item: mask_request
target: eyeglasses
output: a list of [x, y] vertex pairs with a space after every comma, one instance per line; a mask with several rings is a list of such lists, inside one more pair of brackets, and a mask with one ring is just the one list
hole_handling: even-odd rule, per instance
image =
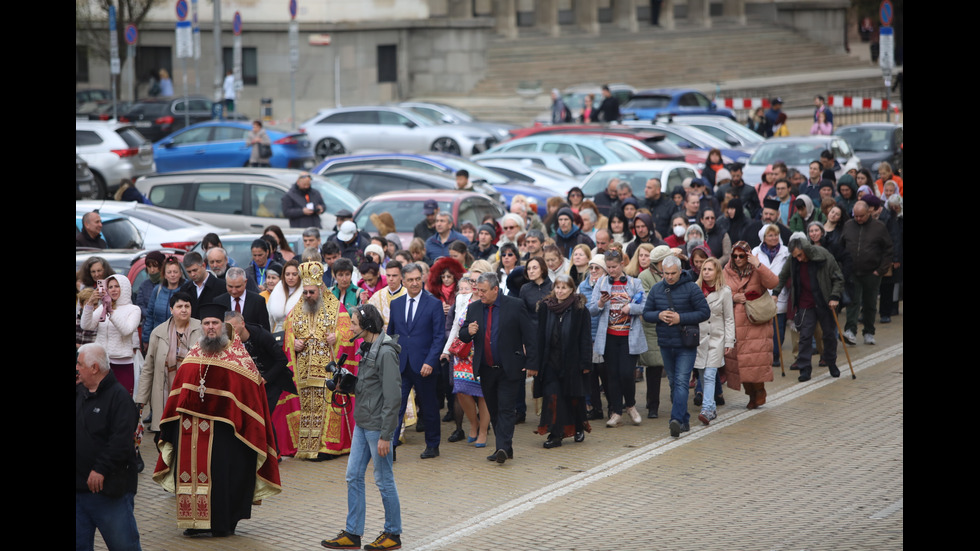
[[301, 293], [305, 296], [308, 295], [313, 295], [317, 293], [317, 290], [305, 290]]
[[516, 256], [515, 253], [511, 252], [505, 252], [507, 253], [502, 253], [502, 256], [506, 257], [515, 256]]
[[743, 254], [734, 254], [733, 253], [732, 258], [737, 259], [743, 259], [747, 258], [747, 255]]

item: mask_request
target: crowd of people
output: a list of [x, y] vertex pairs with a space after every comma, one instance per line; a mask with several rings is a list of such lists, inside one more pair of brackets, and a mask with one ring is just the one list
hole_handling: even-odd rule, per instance
[[[499, 464], [514, 459], [513, 430], [533, 412], [545, 449], [560, 447], [567, 438], [583, 443], [595, 420], [611, 428], [642, 422], [636, 384], [646, 382], [646, 418], [660, 417], [661, 378], [667, 378], [671, 436], [690, 430], [690, 398], [707, 426], [725, 403], [724, 387], [746, 392], [749, 410], [766, 404], [766, 387], [789, 347], [801, 383], [812, 378], [814, 349], [831, 376], [838, 377], [837, 339], [855, 346], [860, 324], [865, 345], [875, 345], [875, 327], [897, 314], [903, 267], [903, 181], [884, 163], [875, 182], [867, 170], [836, 166], [830, 153], [812, 162], [809, 174], [789, 173], [781, 162], [768, 168], [759, 186], [746, 185], [740, 164], [720, 165], [720, 152], [712, 151], [705, 174], [666, 194], [659, 180], [648, 180], [642, 197], [634, 197], [630, 186], [613, 178], [605, 191], [588, 201], [579, 187], [547, 204], [543, 220], [532, 201], [517, 195], [503, 219], [461, 224], [427, 200], [408, 249], [400, 248], [392, 221], [378, 216], [379, 235], [370, 235], [345, 215], [324, 242], [317, 228], [305, 229], [301, 251], [294, 251], [275, 225], [252, 243], [252, 261], [237, 267], [214, 234], [205, 238], [204, 253], [188, 252], [181, 259], [155, 250], [145, 256], [147, 279], [136, 291], [97, 254], [84, 262], [76, 275], [76, 345], [80, 347], [77, 404], [88, 403], [109, 375], [133, 401], [161, 450], [154, 478], [178, 496], [179, 524], [188, 536], [232, 534], [254, 497], [279, 492], [277, 463], [285, 457], [321, 462], [351, 453], [348, 470], [351, 512], [344, 532], [322, 544], [335, 549], [358, 544], [363, 533], [363, 478], [368, 460], [373, 460], [386, 511], [385, 528], [372, 550], [400, 546], [400, 519], [391, 467], [409, 426], [425, 434], [421, 459], [438, 458], [443, 423], [454, 423], [447, 440], [494, 450], [486, 459]], [[236, 438], [249, 443], [251, 456], [223, 475], [213, 472], [215, 492], [230, 492], [237, 502], [213, 506], [218, 516], [209, 517], [182, 501], [200, 491], [176, 475], [189, 434], [176, 429], [184, 418], [206, 432], [209, 407], [236, 409], [255, 399], [247, 381], [259, 384], [262, 399], [252, 405], [266, 423], [225, 427], [213, 450]], [[238, 403], [204, 399], [212, 384], [243, 395]], [[88, 464], [78, 474], [77, 492], [94, 492]], [[245, 378], [207, 379], [215, 365]], [[256, 492], [235, 490], [241, 479], [252, 480]], [[297, 216], [317, 216], [317, 204], [299, 209]], [[132, 469], [142, 469], [142, 459], [133, 451]], [[367, 364], [374, 375], [363, 395]], [[534, 378], [528, 401], [526, 377]]]

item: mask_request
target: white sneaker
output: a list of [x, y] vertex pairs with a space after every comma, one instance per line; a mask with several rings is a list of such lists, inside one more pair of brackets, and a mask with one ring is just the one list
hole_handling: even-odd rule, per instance
[[865, 335], [864, 333], [864, 344], [869, 345], [875, 345], [876, 343], [874, 335], [866, 333]]
[[639, 413], [634, 406], [627, 408], [627, 413], [631, 420], [634, 425], [639, 425], [642, 419]]
[[857, 343], [856, 337], [851, 330], [846, 330], [843, 335], [845, 342], [849, 345], [856, 345]]
[[610, 418], [606, 423], [607, 427], [612, 428], [622, 425], [621, 415], [613, 413]]

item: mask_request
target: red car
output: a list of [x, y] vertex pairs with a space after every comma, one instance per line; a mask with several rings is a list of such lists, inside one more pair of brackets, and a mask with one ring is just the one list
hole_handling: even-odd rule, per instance
[[421, 190], [393, 191], [375, 195], [363, 202], [354, 214], [354, 221], [358, 228], [374, 235], [378, 231], [370, 219], [371, 214], [387, 212], [392, 215], [403, 250], [407, 248], [412, 239], [415, 226], [425, 218], [423, 210], [425, 200], [434, 199], [438, 204], [440, 212], [451, 212], [457, 230], [463, 222], [470, 222], [478, 228], [486, 216], [492, 216], [494, 220], [499, 220], [505, 213], [501, 206], [486, 195], [470, 191], [437, 190], [427, 189]]
[[[707, 153], [699, 150], [680, 148], [664, 138], [664, 134], [620, 125], [578, 124], [564, 124], [560, 125], [543, 125], [526, 128], [510, 130], [513, 139], [539, 134], [559, 133], [564, 134], [598, 134], [606, 136], [619, 137], [629, 140], [631, 146], [647, 159], [654, 160], [667, 160], [682, 161], [697, 165], [703, 165], [707, 157]], [[637, 140], [642, 143], [636, 145]]]

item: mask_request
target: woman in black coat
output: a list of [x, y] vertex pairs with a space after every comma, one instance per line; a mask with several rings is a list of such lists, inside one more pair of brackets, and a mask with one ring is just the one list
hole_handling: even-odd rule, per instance
[[576, 442], [584, 441], [585, 432], [592, 432], [586, 417], [585, 393], [588, 386], [588, 374], [592, 366], [591, 317], [585, 306], [586, 298], [576, 292], [576, 288], [570, 276], [563, 274], [556, 278], [551, 293], [538, 304], [538, 373], [534, 382], [534, 397], [543, 396], [542, 414], [536, 433], [549, 435], [543, 448], [554, 448], [562, 445], [562, 438], [573, 435]]

